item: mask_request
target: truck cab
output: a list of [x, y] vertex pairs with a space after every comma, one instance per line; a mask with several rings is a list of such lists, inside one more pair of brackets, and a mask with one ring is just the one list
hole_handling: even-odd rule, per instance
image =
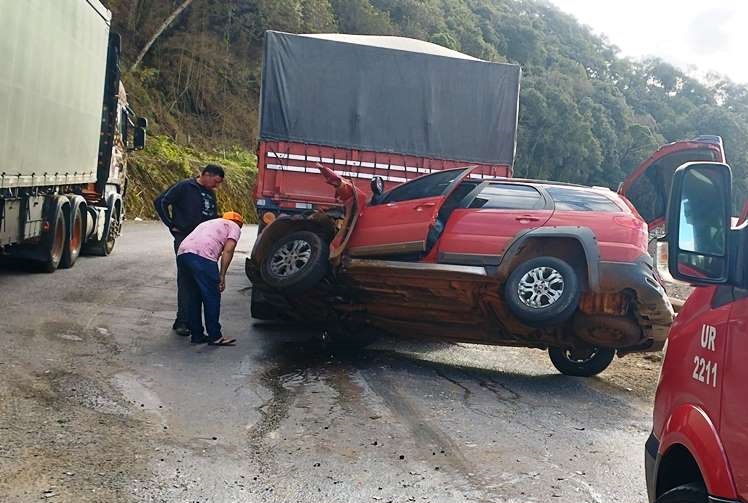
[[748, 273], [745, 254], [748, 249], [748, 226], [745, 221], [733, 227], [731, 173], [729, 166], [719, 162], [691, 162], [683, 165], [675, 171], [667, 212], [668, 269], [674, 278], [694, 285], [695, 289], [686, 301], [671, 328], [656, 394], [652, 432], [645, 446], [645, 462], [649, 501], [659, 503], [748, 502], [748, 403], [745, 388], [748, 378]]

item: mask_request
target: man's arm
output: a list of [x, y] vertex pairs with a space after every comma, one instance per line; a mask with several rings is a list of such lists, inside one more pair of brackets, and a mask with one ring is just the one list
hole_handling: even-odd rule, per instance
[[169, 209], [174, 202], [179, 196], [181, 185], [178, 183], [169, 188], [157, 197], [154, 201], [154, 207], [159, 217], [162, 221], [170, 230], [174, 228], [174, 223], [170, 213]]
[[221, 257], [220, 274], [219, 291], [223, 292], [225, 288], [225, 279], [226, 273], [233, 258], [234, 253], [237, 242], [233, 239], [228, 239], [225, 244]]

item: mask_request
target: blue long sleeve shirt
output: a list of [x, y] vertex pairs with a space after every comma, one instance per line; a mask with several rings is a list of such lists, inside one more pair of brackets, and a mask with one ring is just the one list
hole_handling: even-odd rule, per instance
[[199, 184], [195, 178], [190, 178], [176, 183], [157, 197], [154, 201], [155, 209], [163, 223], [174, 233], [186, 235], [201, 223], [218, 217], [217, 201], [213, 191]]

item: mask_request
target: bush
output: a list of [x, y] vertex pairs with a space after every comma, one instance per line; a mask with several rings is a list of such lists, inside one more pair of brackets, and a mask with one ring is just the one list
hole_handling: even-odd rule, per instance
[[181, 179], [198, 175], [202, 166], [209, 163], [218, 164], [226, 169], [226, 180], [216, 192], [220, 212], [231, 210], [240, 212], [248, 223], [257, 223], [257, 216], [252, 193], [257, 173], [256, 156], [240, 147], [211, 152], [205, 152], [177, 144], [168, 136], [153, 136], [148, 139], [146, 148], [130, 157], [128, 168], [128, 184], [125, 202], [127, 217], [131, 219], [137, 217], [148, 219], [157, 218], [152, 201], [164, 190]]

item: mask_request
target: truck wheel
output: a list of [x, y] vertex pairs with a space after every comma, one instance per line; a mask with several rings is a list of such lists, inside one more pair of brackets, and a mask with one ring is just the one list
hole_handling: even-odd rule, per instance
[[678, 486], [666, 492], [656, 499], [655, 503], [708, 503], [709, 499], [703, 485], [694, 483]]
[[548, 350], [551, 361], [558, 371], [566, 375], [578, 377], [590, 377], [598, 374], [605, 370], [611, 363], [615, 354], [615, 350], [607, 348], [603, 348], [591, 347], [585, 350], [579, 350], [553, 347]]
[[106, 234], [101, 241], [98, 241], [86, 246], [86, 252], [98, 256], [107, 256], [111, 254], [114, 248], [117, 236], [119, 235], [120, 229], [119, 211], [115, 206], [114, 214], [109, 224], [107, 233]]
[[573, 268], [564, 261], [554, 257], [539, 257], [520, 264], [510, 275], [505, 285], [505, 299], [509, 308], [518, 319], [529, 326], [541, 327], [559, 324], [570, 318], [577, 308], [580, 295], [578, 278]]
[[72, 225], [69, 230], [63, 251], [62, 258], [60, 264], [60, 268], [71, 268], [77, 260], [80, 254], [82, 247], [84, 232], [84, 222], [81, 205], [73, 208], [74, 214], [72, 218]]
[[329, 245], [318, 235], [309, 231], [296, 231], [280, 238], [271, 248], [261, 264], [260, 273], [263, 280], [268, 286], [294, 294], [302, 293], [318, 284], [328, 271]]
[[58, 204], [53, 218], [50, 222], [51, 226], [49, 232], [49, 240], [47, 244], [46, 258], [42, 264], [43, 271], [49, 273], [54, 272], [59, 266], [62, 259], [66, 242], [67, 232], [66, 220], [62, 206]]

